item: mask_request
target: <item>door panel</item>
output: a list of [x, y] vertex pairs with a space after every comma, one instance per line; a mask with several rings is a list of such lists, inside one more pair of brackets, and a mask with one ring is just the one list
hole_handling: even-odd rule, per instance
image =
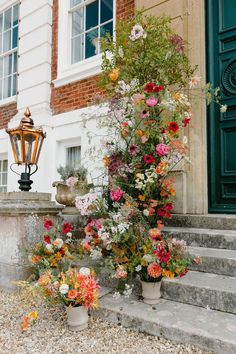
[[228, 106], [227, 112], [221, 113], [217, 105], [212, 104], [208, 111], [208, 154], [209, 176], [209, 212], [230, 213], [236, 213], [236, 1], [226, 0], [206, 0], [207, 28], [206, 34], [207, 56], [207, 65], [208, 79], [215, 87], [219, 86], [221, 90], [221, 98], [220, 103]]

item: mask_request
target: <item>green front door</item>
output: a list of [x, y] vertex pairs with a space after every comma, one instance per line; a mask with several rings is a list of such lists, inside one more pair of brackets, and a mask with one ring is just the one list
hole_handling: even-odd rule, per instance
[[225, 113], [220, 113], [218, 105], [211, 104], [208, 114], [208, 150], [209, 172], [209, 212], [216, 213], [236, 213], [236, 0], [206, 0], [207, 27], [206, 32], [207, 58], [207, 65], [208, 81], [212, 83], [214, 87], [219, 86], [221, 90], [221, 104], [225, 104], [229, 107]]

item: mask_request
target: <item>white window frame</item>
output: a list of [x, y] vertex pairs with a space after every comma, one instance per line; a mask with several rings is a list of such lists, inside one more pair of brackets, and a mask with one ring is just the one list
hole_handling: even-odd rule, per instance
[[[7, 154], [3, 153], [1, 153], [0, 156], [0, 160], [2, 161], [7, 160], [8, 162], [8, 166], [9, 168], [9, 163]], [[8, 168], [7, 170], [7, 185], [4, 185], [0, 184], [0, 187], [6, 187], [6, 191], [8, 187]], [[0, 171], [1, 174], [3, 172], [1, 171]]]
[[[4, 12], [15, 5], [18, 4], [20, 9], [20, 1], [14, 0], [0, 0], [0, 13]], [[17, 93], [16, 95], [0, 100], [0, 107], [8, 104], [17, 102]], [[17, 92], [18, 82], [18, 78], [17, 76], [16, 88], [16, 92]], [[19, 48], [19, 44], [18, 42], [17, 50], [17, 54], [18, 56]], [[15, 51], [15, 48], [14, 50], [10, 50], [7, 54], [11, 54], [10, 53]], [[19, 36], [19, 29], [20, 23], [19, 21], [18, 28], [18, 38]], [[19, 20], [20, 18], [20, 11], [19, 13]]]
[[[101, 73], [102, 55], [98, 54], [92, 57], [79, 62], [72, 65], [70, 61], [71, 57], [71, 31], [72, 29], [71, 16], [69, 16], [70, 6], [70, 0], [59, 0], [58, 31], [58, 54], [57, 79], [53, 80], [54, 87], [60, 87], [70, 83], [84, 79], [93, 76], [97, 75]], [[115, 29], [116, 19], [116, 0], [113, 0], [113, 34]]]

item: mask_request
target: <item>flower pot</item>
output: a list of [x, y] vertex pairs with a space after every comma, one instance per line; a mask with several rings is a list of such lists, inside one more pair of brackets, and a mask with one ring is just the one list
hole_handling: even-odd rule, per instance
[[80, 331], [87, 328], [88, 326], [88, 310], [83, 306], [78, 306], [76, 307], [66, 307], [67, 317], [67, 322], [68, 326], [71, 331]]
[[155, 282], [149, 282], [141, 281], [142, 289], [143, 302], [147, 304], [156, 304], [159, 302], [161, 295], [161, 290], [160, 292], [161, 285], [161, 281]]
[[77, 184], [73, 186], [69, 186], [64, 182], [59, 182], [53, 182], [53, 187], [57, 187], [57, 193], [55, 197], [56, 201], [60, 204], [73, 207], [75, 206], [75, 200], [76, 196], [82, 196], [89, 192], [89, 188], [86, 182], [77, 183]]

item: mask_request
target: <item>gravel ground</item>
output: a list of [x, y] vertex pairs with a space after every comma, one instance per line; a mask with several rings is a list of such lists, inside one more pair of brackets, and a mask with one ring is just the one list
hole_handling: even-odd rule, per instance
[[0, 291], [0, 353], [3, 354], [55, 354], [111, 354], [115, 353], [119, 354], [123, 353], [130, 354], [167, 354], [171, 353], [176, 354], [211, 354], [189, 345], [182, 345], [174, 343], [164, 339], [140, 333], [118, 326], [90, 318], [89, 328], [81, 332], [71, 332], [67, 329], [64, 309], [40, 308], [38, 321], [26, 332], [22, 332], [20, 324], [22, 317], [28, 313], [29, 309], [22, 308], [21, 301], [19, 295]]

